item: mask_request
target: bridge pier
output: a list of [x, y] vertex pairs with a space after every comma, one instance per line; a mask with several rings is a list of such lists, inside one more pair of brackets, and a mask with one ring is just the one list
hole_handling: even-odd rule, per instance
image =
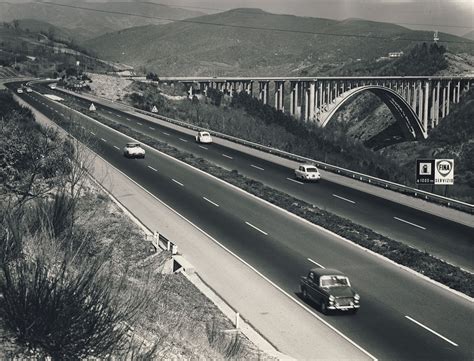
[[267, 105], [269, 101], [269, 94], [268, 90], [269, 86], [269, 81], [259, 81], [259, 100], [262, 101], [263, 104]]
[[284, 81], [275, 81], [275, 90], [274, 94], [275, 102], [275, 109], [284, 112]]

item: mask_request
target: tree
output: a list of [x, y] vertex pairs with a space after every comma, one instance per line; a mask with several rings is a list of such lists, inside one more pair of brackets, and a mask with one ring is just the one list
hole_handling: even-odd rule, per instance
[[12, 22], [13, 27], [16, 31], [17, 30], [19, 29], [20, 23], [18, 19], [14, 19]]

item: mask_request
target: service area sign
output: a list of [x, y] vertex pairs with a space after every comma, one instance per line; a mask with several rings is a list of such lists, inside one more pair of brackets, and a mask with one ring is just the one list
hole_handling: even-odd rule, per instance
[[419, 184], [447, 185], [454, 185], [454, 159], [418, 159], [416, 165], [416, 183]]

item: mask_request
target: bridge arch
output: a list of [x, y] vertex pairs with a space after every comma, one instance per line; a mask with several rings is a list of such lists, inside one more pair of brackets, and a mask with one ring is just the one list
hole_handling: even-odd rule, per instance
[[427, 131], [411, 106], [400, 94], [389, 88], [378, 85], [367, 85], [352, 89], [342, 94], [333, 106], [326, 112], [321, 113], [319, 117], [320, 121], [320, 125], [324, 127], [333, 117], [336, 112], [346, 103], [351, 99], [364, 92], [368, 91], [374, 94], [385, 103], [401, 127], [406, 139], [412, 139], [410, 140], [427, 139]]

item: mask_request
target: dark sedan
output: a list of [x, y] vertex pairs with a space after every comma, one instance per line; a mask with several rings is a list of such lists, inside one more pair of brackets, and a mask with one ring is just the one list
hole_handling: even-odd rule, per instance
[[317, 268], [309, 269], [308, 275], [301, 277], [300, 285], [302, 296], [307, 300], [311, 300], [319, 305], [322, 313], [327, 314], [330, 310], [349, 311], [355, 314], [360, 307], [360, 296], [352, 288], [348, 277], [341, 272], [333, 269]]

